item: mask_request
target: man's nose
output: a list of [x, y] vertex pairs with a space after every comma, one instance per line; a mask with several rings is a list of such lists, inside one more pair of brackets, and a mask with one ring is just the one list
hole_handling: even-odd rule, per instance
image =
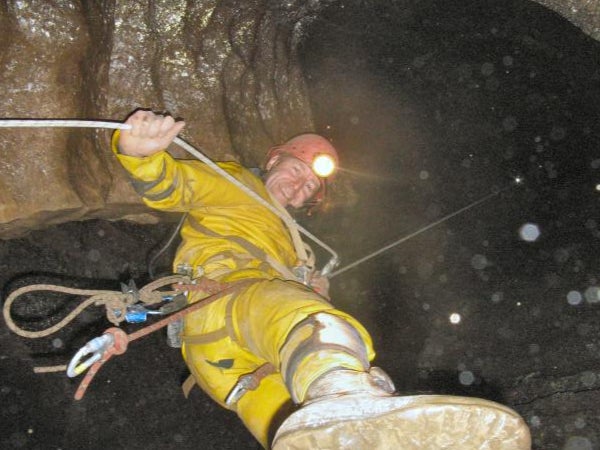
[[306, 181], [306, 177], [300, 176], [296, 178], [295, 179], [293, 183], [294, 190], [297, 192], [302, 188]]

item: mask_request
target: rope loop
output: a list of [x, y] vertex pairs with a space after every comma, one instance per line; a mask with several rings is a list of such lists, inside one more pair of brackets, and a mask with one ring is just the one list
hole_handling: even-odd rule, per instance
[[[112, 324], [117, 325], [124, 321], [127, 307], [132, 305], [139, 300], [148, 305], [162, 302], [163, 296], [173, 292], [164, 292], [158, 291], [159, 288], [179, 283], [191, 283], [189, 276], [174, 275], [161, 278], [148, 284], [136, 292], [122, 292], [116, 291], [80, 289], [50, 284], [37, 284], [25, 286], [17, 289], [8, 296], [3, 307], [3, 313], [6, 324], [17, 335], [28, 338], [39, 338], [51, 335], [63, 328], [90, 306], [104, 306], [106, 310], [106, 317]], [[66, 316], [56, 324], [45, 329], [37, 331], [26, 330], [17, 325], [11, 315], [12, 304], [21, 296], [35, 291], [48, 291], [88, 297]]]

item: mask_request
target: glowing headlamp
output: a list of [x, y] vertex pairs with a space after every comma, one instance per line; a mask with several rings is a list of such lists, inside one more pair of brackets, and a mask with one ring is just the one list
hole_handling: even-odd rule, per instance
[[336, 167], [334, 159], [330, 156], [325, 154], [320, 154], [313, 159], [312, 165], [312, 169], [315, 174], [321, 178], [325, 178], [331, 175], [335, 171]]

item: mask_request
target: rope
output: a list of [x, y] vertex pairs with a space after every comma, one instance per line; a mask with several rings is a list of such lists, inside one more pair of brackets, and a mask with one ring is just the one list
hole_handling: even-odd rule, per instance
[[168, 240], [157, 252], [151, 259], [148, 264], [148, 273], [151, 279], [155, 278], [154, 270], [154, 266], [156, 262], [165, 251], [169, 248], [181, 229], [185, 220], [188, 216], [190, 212], [185, 212], [181, 217], [177, 225], [171, 234], [170, 238]]
[[57, 366], [35, 367], [33, 368], [34, 373], [47, 373], [62, 372], [66, 372], [68, 365], [57, 365]]
[[153, 292], [158, 289], [165, 286], [174, 284], [179, 283], [189, 283], [190, 281], [189, 277], [184, 276], [180, 275], [170, 275], [151, 282], [142, 287], [139, 291], [142, 296], [141, 300], [148, 304], [157, 303], [162, 300], [162, 296], [166, 292]]
[[383, 247], [347, 265], [332, 273], [329, 278], [339, 275], [355, 267], [408, 240], [434, 227], [470, 209], [509, 189], [511, 186], [505, 188], [489, 194], [475, 201], [470, 204], [455, 211], [445, 216], [440, 219], [429, 224], [410, 234], [399, 239], [394, 242]]
[[[4, 305], [3, 312], [8, 328], [18, 335], [28, 338], [38, 338], [45, 337], [54, 333], [66, 326], [69, 323], [85, 309], [92, 305], [108, 304], [117, 293], [110, 291], [88, 290], [69, 288], [60, 286], [44, 284], [38, 284], [22, 287], [12, 292], [8, 297]], [[19, 296], [36, 291], [51, 291], [77, 295], [92, 296], [78, 306], [58, 323], [50, 327], [40, 331], [29, 331], [17, 326], [11, 316], [10, 310], [13, 303]]]
[[[107, 318], [112, 323], [116, 325], [125, 320], [125, 308], [139, 301], [149, 304], [159, 303], [167, 292], [158, 292], [157, 289], [164, 286], [184, 282], [189, 282], [189, 278], [177, 275], [162, 278], [146, 285], [136, 293], [126, 293], [115, 291], [79, 289], [49, 284], [40, 284], [25, 286], [14, 291], [7, 297], [3, 309], [4, 318], [8, 327], [17, 335], [28, 338], [39, 338], [48, 336], [62, 329], [79, 315], [84, 310], [92, 305], [98, 306], [105, 305]], [[11, 306], [18, 297], [36, 291], [48, 291], [89, 297], [60, 321], [54, 325], [42, 330], [36, 331], [26, 330], [16, 325], [11, 315]]]

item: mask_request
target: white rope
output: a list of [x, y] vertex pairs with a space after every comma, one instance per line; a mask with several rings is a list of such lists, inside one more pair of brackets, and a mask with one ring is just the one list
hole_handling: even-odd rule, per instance
[[17, 127], [26, 128], [59, 127], [99, 128], [116, 129], [131, 129], [130, 125], [119, 122], [83, 120], [63, 119], [0, 119], [0, 127], [11, 128]]
[[440, 219], [429, 224], [412, 233], [401, 238], [392, 243], [385, 246], [349, 264], [332, 273], [329, 278], [339, 275], [355, 267], [408, 240], [434, 227], [470, 209], [486, 201], [511, 187], [510, 185], [508, 187], [489, 194], [445, 216]]
[[[282, 219], [290, 227], [295, 227], [306, 236], [331, 254], [333, 258], [337, 261], [338, 257], [337, 253], [330, 247], [299, 224], [288, 215], [284, 214], [251, 189], [232, 176], [197, 149], [180, 138], [176, 137], [173, 142], [204, 163], [226, 179], [237, 186], [254, 199]], [[131, 125], [120, 122], [85, 120], [61, 119], [0, 119], [0, 128], [28, 128], [61, 127], [97, 128], [116, 129], [130, 129]]]

